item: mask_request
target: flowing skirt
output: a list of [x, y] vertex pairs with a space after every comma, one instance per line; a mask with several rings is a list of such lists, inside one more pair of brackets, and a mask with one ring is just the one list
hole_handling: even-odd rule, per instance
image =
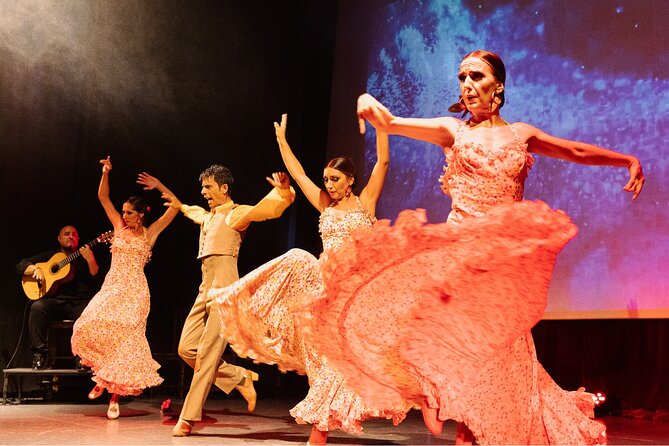
[[82, 314], [75, 323], [71, 342], [73, 353], [80, 356], [82, 364], [91, 368], [94, 375], [92, 380], [112, 393], [123, 395], [140, 395], [145, 388], [159, 385], [163, 380], [156, 372], [161, 366], [153, 359], [146, 336], [146, 323], [150, 306], [150, 298], [145, 276], [141, 271], [132, 277], [110, 270], [99, 293], [94, 296]]
[[216, 301], [221, 316], [222, 334], [240, 356], [252, 358], [256, 363], [275, 364], [283, 371], [292, 370], [308, 376], [310, 387], [307, 397], [290, 411], [298, 423], [309, 423], [323, 431], [338, 429], [357, 434], [362, 432], [361, 421], [373, 418], [389, 418], [397, 425], [405, 416], [410, 407], [405, 401], [389, 406], [369, 406], [346, 385], [343, 376], [330, 367], [327, 359], [318, 354], [309, 343], [305, 342], [301, 327], [296, 316], [304, 305], [312, 300], [322, 292], [321, 262], [308, 252], [298, 249], [294, 249], [258, 268], [228, 287], [213, 290], [209, 293]]
[[325, 290], [302, 311], [299, 322], [304, 326], [305, 341], [328, 359], [368, 405], [386, 407], [408, 400], [418, 404], [425, 399], [429, 407], [438, 408], [438, 419], [463, 421], [472, 431], [480, 444], [591, 444], [597, 442], [605, 426], [592, 420], [594, 403], [589, 393], [563, 391], [538, 363], [530, 330], [543, 315], [549, 285], [557, 254], [576, 233], [576, 228], [564, 213], [550, 210], [544, 203], [525, 201], [496, 207], [483, 217], [467, 219], [459, 224], [427, 224], [423, 211], [403, 211], [393, 227], [387, 221], [377, 223], [371, 232], [355, 234], [341, 249], [331, 254], [323, 269]]

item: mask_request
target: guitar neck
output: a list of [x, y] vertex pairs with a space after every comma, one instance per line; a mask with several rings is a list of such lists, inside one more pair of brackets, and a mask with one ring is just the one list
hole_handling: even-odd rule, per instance
[[[77, 249], [62, 260], [58, 263], [58, 268], [60, 269], [62, 268], [73, 261], [81, 255], [80, 249]], [[86, 244], [90, 247], [92, 247], [96, 245], [99, 241], [100, 240], [96, 239]]]

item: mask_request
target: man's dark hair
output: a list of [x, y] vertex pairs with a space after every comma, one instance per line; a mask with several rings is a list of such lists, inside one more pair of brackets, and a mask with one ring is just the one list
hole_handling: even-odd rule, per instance
[[201, 173], [199, 177], [199, 182], [206, 178], [211, 178], [220, 186], [227, 184], [228, 186], [228, 195], [231, 196], [232, 189], [234, 184], [234, 179], [231, 172], [229, 168], [219, 164], [215, 164], [208, 167]]

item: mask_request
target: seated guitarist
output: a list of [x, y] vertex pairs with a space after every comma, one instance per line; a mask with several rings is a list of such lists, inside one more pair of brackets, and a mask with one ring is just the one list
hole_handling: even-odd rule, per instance
[[[24, 276], [31, 276], [40, 283], [45, 283], [45, 272], [35, 264], [46, 262], [55, 254], [59, 252], [69, 255], [78, 250], [82, 254], [71, 262], [70, 273], [67, 277], [53, 284], [45, 296], [34, 301], [30, 309], [28, 324], [33, 356], [32, 365], [33, 369], [45, 369], [48, 350], [46, 343], [48, 326], [52, 322], [62, 320], [76, 320], [82, 312], [99, 287], [97, 276], [99, 268], [91, 248], [87, 244], [79, 248], [79, 236], [76, 228], [68, 225], [62, 228], [58, 235], [59, 249], [44, 252], [20, 261], [17, 266], [17, 271]], [[77, 360], [77, 368], [81, 367]]]

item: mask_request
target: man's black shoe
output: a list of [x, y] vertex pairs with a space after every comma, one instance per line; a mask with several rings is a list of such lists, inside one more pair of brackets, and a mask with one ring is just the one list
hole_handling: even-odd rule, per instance
[[33, 370], [41, 370], [46, 369], [46, 361], [45, 356], [41, 353], [33, 353], [32, 366]]
[[76, 356], [75, 359], [75, 369], [79, 372], [88, 372], [91, 370], [90, 367], [87, 367], [82, 364], [81, 361], [80, 357]]

